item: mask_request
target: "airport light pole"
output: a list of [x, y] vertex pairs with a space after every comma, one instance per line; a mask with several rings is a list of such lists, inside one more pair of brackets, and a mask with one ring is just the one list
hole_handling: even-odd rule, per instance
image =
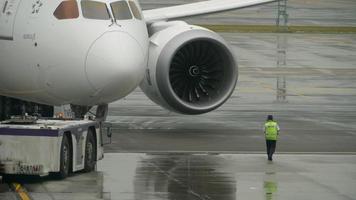
[[[279, 0], [278, 3], [278, 14], [276, 22], [277, 30], [277, 68], [281, 68], [286, 67], [287, 61], [286, 63], [287, 49], [287, 37], [286, 33], [288, 32], [288, 21], [287, 4], [287, 0]], [[287, 94], [286, 76], [278, 74], [277, 79], [277, 88], [276, 101], [279, 102], [287, 102], [286, 96]]]

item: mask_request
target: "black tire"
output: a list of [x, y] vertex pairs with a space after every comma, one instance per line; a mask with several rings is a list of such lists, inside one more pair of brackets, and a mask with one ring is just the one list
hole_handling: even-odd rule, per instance
[[68, 138], [66, 135], [64, 135], [62, 141], [60, 155], [60, 170], [59, 172], [55, 174], [55, 177], [59, 179], [63, 179], [67, 177], [70, 173], [71, 161], [72, 158], [70, 146]]
[[88, 135], [86, 140], [85, 153], [85, 160], [84, 171], [86, 172], [90, 172], [94, 170], [96, 165], [96, 155], [97, 153], [96, 148], [96, 144], [94, 136], [94, 133], [91, 129], [88, 130]]

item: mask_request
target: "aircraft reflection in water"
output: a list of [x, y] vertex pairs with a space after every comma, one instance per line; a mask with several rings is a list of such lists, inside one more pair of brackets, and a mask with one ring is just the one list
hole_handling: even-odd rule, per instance
[[136, 174], [134, 182], [135, 198], [136, 200], [147, 199], [157, 199], [158, 196], [163, 199], [176, 200], [201, 199], [236, 200], [236, 181], [234, 175], [224, 172], [219, 171], [223, 164], [219, 163], [219, 159], [205, 156], [191, 155], [182, 156], [166, 155], [153, 156], [155, 155], [141, 161], [136, 170]]

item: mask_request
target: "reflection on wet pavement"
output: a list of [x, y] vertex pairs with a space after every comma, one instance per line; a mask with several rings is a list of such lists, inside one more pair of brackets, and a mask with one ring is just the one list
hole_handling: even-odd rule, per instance
[[123, 162], [118, 163], [116, 167], [112, 167], [112, 165], [106, 165], [105, 161], [99, 166], [99, 170], [103, 170], [108, 177], [104, 183], [104, 188], [105, 192], [111, 193], [110, 198], [113, 199], [165, 199], [174, 200], [197, 199], [209, 199], [232, 200], [236, 199], [236, 182], [234, 176], [231, 172], [226, 172], [222, 170], [224, 163], [220, 163], [218, 159], [214, 156], [192, 155], [164, 155], [116, 154], [107, 154], [106, 161], [111, 162], [116, 158]]
[[275, 199], [275, 197], [277, 190], [277, 183], [273, 182], [271, 182], [265, 181], [264, 183], [264, 187], [266, 194], [266, 200], [271, 200]]
[[[302, 200], [306, 199], [339, 200], [356, 200], [356, 155], [298, 155], [292, 154], [276, 155], [273, 162], [267, 162], [265, 154], [179, 154], [173, 153], [151, 154], [117, 153], [105, 154], [105, 159], [98, 163], [97, 172], [87, 173], [76, 173], [64, 180], [55, 180], [50, 177], [42, 178], [26, 177], [16, 177], [28, 192], [30, 197], [34, 200], [235, 200], [239, 199], [258, 200]], [[7, 192], [6, 185], [0, 184], [0, 200], [15, 199], [13, 194]]]
[[[182, 199], [211, 199], [232, 200], [236, 198], [236, 181], [231, 174], [219, 171], [222, 167], [220, 163], [215, 160], [208, 157], [200, 156], [193, 156], [189, 155], [185, 156], [176, 156], [150, 156], [142, 161], [137, 168], [134, 183], [135, 195], [135, 199], [150, 199], [145, 193], [153, 192], [160, 195], [164, 199]], [[157, 199], [154, 194], [151, 199]]]
[[275, 200], [276, 198], [278, 188], [278, 184], [274, 181], [270, 179], [274, 179], [271, 177], [269, 177], [274, 175], [274, 173], [270, 174], [267, 173], [265, 174], [270, 176], [264, 181], [265, 198], [267, 200]]
[[99, 164], [98, 169], [104, 173], [103, 193], [107, 194], [104, 199], [137, 200], [221, 200], [250, 199], [254, 200], [263, 199], [267, 200], [284, 199], [356, 199], [356, 193], [353, 189], [356, 185], [355, 179], [356, 169], [356, 156], [309, 155], [278, 155], [275, 162], [267, 162], [264, 155], [227, 155], [161, 154], [106, 154], [106, 158]]

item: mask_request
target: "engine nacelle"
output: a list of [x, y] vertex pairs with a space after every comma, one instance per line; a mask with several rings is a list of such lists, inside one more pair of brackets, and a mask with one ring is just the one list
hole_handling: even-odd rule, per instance
[[140, 87], [148, 97], [156, 103], [172, 111], [185, 114], [202, 114], [214, 110], [223, 104], [231, 95], [234, 91], [237, 79], [237, 65], [234, 57], [228, 45], [221, 36], [207, 29], [201, 27], [189, 25], [184, 22], [178, 21], [172, 22], [159, 22], [152, 24], [149, 31], [151, 35], [150, 42], [148, 67], [146, 75]]

